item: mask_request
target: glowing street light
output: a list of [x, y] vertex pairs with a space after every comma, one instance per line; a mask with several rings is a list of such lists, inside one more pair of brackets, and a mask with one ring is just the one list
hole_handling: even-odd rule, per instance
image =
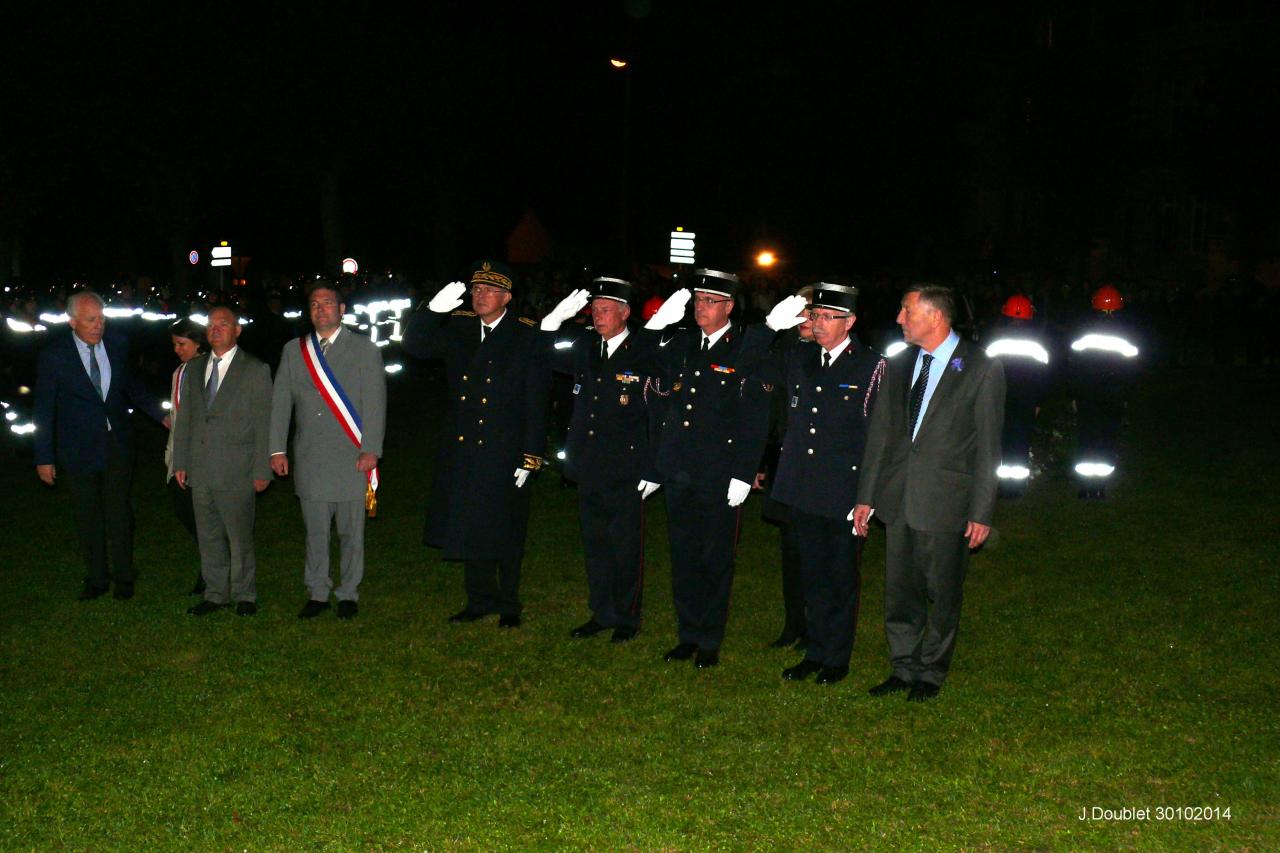
[[755, 261], [759, 267], [766, 268], [772, 267], [776, 264], [777, 260], [775, 253], [769, 250], [763, 250], [757, 254]]
[[622, 69], [627, 67], [629, 63], [625, 60], [620, 58], [610, 58], [610, 65], [616, 69]]

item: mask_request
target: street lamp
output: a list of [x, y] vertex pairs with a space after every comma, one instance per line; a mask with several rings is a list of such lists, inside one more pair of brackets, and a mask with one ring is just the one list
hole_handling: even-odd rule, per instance
[[770, 250], [763, 250], [757, 254], [755, 259], [758, 266], [766, 269], [774, 266], [777, 262], [777, 258], [774, 252]]
[[628, 220], [629, 194], [629, 163], [631, 112], [631, 78], [632, 74], [629, 70], [629, 61], [618, 57], [610, 59], [611, 68], [623, 75], [623, 98], [621, 172], [619, 206], [619, 245], [620, 252], [619, 269], [627, 269], [629, 249]]

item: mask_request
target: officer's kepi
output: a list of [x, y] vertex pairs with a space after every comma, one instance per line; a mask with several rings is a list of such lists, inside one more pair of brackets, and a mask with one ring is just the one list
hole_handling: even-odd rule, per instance
[[623, 279], [607, 277], [596, 277], [591, 284], [591, 299], [606, 299], [615, 300], [626, 304], [630, 302], [632, 291], [631, 283]]
[[825, 308], [852, 314], [856, 313], [856, 301], [858, 292], [857, 287], [821, 282], [813, 285], [814, 289], [812, 299], [808, 306], [810, 309]]
[[731, 273], [711, 269], [702, 268], [693, 270], [698, 282], [692, 288], [696, 291], [702, 291], [712, 293], [730, 298], [735, 298], [740, 284], [738, 277]]

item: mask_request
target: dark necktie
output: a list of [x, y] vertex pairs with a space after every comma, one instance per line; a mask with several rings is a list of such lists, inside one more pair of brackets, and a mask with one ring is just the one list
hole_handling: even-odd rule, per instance
[[602, 361], [608, 360], [609, 356], [607, 342], [602, 338], [601, 345], [600, 357]]
[[91, 382], [99, 397], [105, 399], [103, 391], [100, 367], [96, 359], [95, 345], [89, 345], [89, 374]]
[[217, 394], [218, 388], [218, 368], [221, 358], [219, 357], [212, 357], [212, 369], [208, 380], [205, 387], [205, 397], [206, 409], [211, 407]]
[[925, 392], [928, 383], [930, 368], [933, 356], [928, 353], [924, 354], [920, 373], [910, 392], [910, 416], [909, 435], [914, 435], [921, 408], [924, 400]]
[[321, 354], [326, 357], [331, 344], [331, 338], [325, 338], [321, 340]]
[[825, 369], [829, 368], [831, 361], [831, 356], [829, 352], [824, 350], [822, 356], [822, 367], [825, 371]]
[[487, 325], [482, 323], [482, 338], [481, 336], [482, 344], [486, 339], [488, 334], [492, 331], [491, 327]]
[[707, 352], [710, 346], [710, 342], [708, 337], [704, 336], [702, 340], [701, 349], [702, 352]]

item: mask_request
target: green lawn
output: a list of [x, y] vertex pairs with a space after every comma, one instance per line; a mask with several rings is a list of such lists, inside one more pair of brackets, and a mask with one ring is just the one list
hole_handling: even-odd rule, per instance
[[[765, 648], [781, 625], [775, 530], [759, 522], [758, 497], [749, 503], [722, 666], [703, 672], [659, 659], [674, 637], [662, 503], [650, 501], [646, 625], [633, 644], [568, 640], [567, 631], [587, 616], [573, 493], [548, 474], [538, 481], [524, 581], [525, 626], [514, 632], [444, 621], [462, 603], [460, 570], [419, 545], [436, 399], [413, 374], [397, 380], [379, 516], [368, 531], [368, 567], [358, 620], [300, 622], [303, 528], [289, 486], [274, 485], [259, 505], [259, 616], [185, 616], [196, 554], [168, 510], [158, 432], [144, 433], [137, 485], [139, 593], [134, 601], [74, 602], [81, 575], [64, 489], [42, 488], [25, 460], [9, 457], [0, 468], [4, 595], [0, 600], [0, 847], [6, 849], [173, 850], [542, 848], [729, 849], [815, 848], [1280, 849], [1280, 724], [1276, 710], [1278, 581], [1276, 436], [1279, 432], [1276, 375], [1197, 371], [1156, 376], [1135, 403], [1122, 479], [1106, 503], [1081, 503], [1059, 470], [1045, 473], [1022, 501], [1001, 503], [998, 541], [971, 562], [961, 636], [951, 678], [938, 701], [920, 705], [865, 695], [887, 673], [882, 628], [883, 536], [874, 531], [864, 559], [864, 601], [850, 678], [831, 688], [781, 682], [778, 673], [798, 656]], [[1230, 808], [1230, 820], [1156, 820], [1156, 807]], [[1080, 821], [1079, 813], [1092, 806], [1150, 808], [1149, 820]]]

